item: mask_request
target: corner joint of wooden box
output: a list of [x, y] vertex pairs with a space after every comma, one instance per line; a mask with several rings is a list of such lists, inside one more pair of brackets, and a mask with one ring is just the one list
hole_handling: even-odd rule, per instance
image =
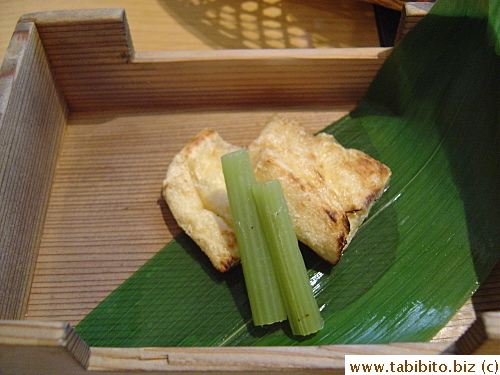
[[119, 55], [125, 62], [129, 62], [133, 59], [134, 51], [132, 40], [125, 9], [121, 8], [91, 8], [89, 9], [48, 11], [25, 14], [19, 20], [19, 24], [28, 23], [34, 23], [39, 31], [41, 39], [49, 56], [53, 50], [58, 54], [67, 46], [67, 52], [78, 50], [87, 49], [93, 44], [99, 47], [99, 53], [103, 55], [115, 56], [118, 47], [122, 49]]

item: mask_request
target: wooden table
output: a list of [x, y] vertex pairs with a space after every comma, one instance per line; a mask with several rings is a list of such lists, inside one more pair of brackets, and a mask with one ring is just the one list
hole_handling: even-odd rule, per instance
[[372, 5], [361, 0], [309, 0], [305, 1], [289, 0], [214, 0], [209, 2], [186, 0], [28, 0], [19, 1], [0, 0], [0, 61], [4, 58], [7, 47], [16, 23], [20, 16], [27, 13], [51, 10], [91, 8], [120, 7], [126, 10], [136, 50], [141, 51], [168, 50], [193, 50], [246, 48], [343, 47], [379, 46], [377, 29]]

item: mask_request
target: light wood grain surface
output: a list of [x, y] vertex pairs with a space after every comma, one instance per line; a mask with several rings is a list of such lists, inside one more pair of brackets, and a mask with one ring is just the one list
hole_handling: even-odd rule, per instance
[[[27, 310], [15, 308], [16, 321], [0, 322], [0, 351], [8, 352], [7, 365], [17, 373], [47, 372], [54, 373], [84, 373], [84, 369], [128, 371], [132, 369], [206, 369], [207, 365], [224, 372], [235, 367], [250, 371], [259, 370], [269, 361], [277, 371], [297, 365], [301, 373], [316, 374], [319, 366], [328, 373], [343, 373], [343, 355], [362, 350], [373, 354], [411, 351], [414, 355], [423, 351], [470, 353], [482, 344], [476, 353], [498, 354], [498, 313], [490, 310], [498, 310], [498, 267], [475, 295], [431, 343], [395, 344], [372, 347], [368, 346], [293, 348], [272, 348], [264, 351], [240, 348], [218, 351], [208, 348], [199, 350], [175, 348], [152, 350], [146, 348], [120, 350], [90, 348], [82, 342], [67, 323], [75, 324], [117, 285], [145, 261], [179, 229], [162, 204], [157, 187], [172, 156], [188, 136], [203, 126], [216, 124], [232, 143], [244, 144], [255, 135], [263, 121], [271, 115], [271, 109], [204, 112], [176, 111], [120, 116], [99, 112], [87, 113], [73, 109], [69, 118], [66, 102], [57, 100], [64, 94], [52, 83], [53, 71], [61, 81], [73, 62], [68, 54], [40, 53], [42, 38], [49, 53], [82, 38], [80, 24], [69, 34], [57, 24], [57, 35], [43, 28], [45, 20], [37, 30], [30, 19], [19, 26], [0, 85], [9, 86], [14, 77], [22, 83], [15, 89], [7, 90], [16, 106], [0, 113], [10, 127], [6, 132], [17, 140], [25, 140], [22, 150], [39, 150], [40, 154], [26, 153], [27, 164], [52, 171], [51, 184], [41, 178], [42, 187], [29, 185], [25, 195], [38, 202], [42, 194], [47, 206], [44, 228], [33, 227], [34, 244], [19, 243], [26, 253], [29, 248], [39, 248], [38, 260], [31, 270], [29, 264], [24, 268], [31, 278], [21, 282], [32, 287]], [[127, 2], [100, 2], [99, 6], [118, 6], [126, 8], [136, 49], [140, 51], [169, 50], [248, 48], [271, 46], [278, 41], [284, 47], [297, 47], [300, 40], [311, 43], [305, 47], [324, 47], [352, 37], [356, 33], [338, 32], [339, 38], [315, 39], [323, 25], [313, 16], [295, 29], [287, 23], [296, 21], [284, 6], [285, 0], [244, 1], [245, 7], [236, 11], [236, 2], [219, 7], [219, 13], [211, 13], [207, 7], [192, 16], [189, 27], [160, 1], [147, 3], [151, 7], [146, 16], [144, 4], [127, 7]], [[119, 54], [123, 62], [112, 66], [119, 69], [132, 58], [136, 68], [152, 64], [156, 70], [143, 69], [137, 76], [163, 76], [172, 64], [186, 63], [198, 73], [217, 52], [216, 64], [222, 64], [235, 58], [253, 64], [246, 51], [211, 51], [207, 54], [180, 51], [167, 59], [164, 52]], [[341, 58], [324, 49], [314, 58], [280, 50], [261, 52], [254, 61], [264, 61], [269, 74], [254, 83], [266, 88], [276, 77], [268, 57], [278, 57], [293, 67], [299, 63], [314, 66], [314, 75], [322, 78], [320, 67], [325, 61], [341, 59], [334, 67], [340, 68], [353, 57], [353, 50], [345, 49]], [[350, 106], [333, 106], [329, 109], [307, 110], [309, 101], [304, 100], [304, 108], [283, 109], [282, 112], [304, 122], [313, 132], [342, 116]], [[28, 1], [12, 2], [0, 0], [0, 38], [2, 43], [12, 35], [6, 18], [35, 11], [64, 8]], [[50, 135], [51, 142], [62, 145], [57, 160], [37, 157], [50, 148], [31, 141], [41, 139], [36, 132], [26, 134], [16, 129], [38, 129], [48, 121], [59, 124]], [[156, 19], [166, 16], [185, 38], [171, 38], [149, 32]], [[371, 71], [373, 63], [380, 64], [387, 52], [382, 49], [370, 49], [355, 57], [361, 60], [360, 72]], [[242, 22], [235, 29], [222, 21], [251, 20], [251, 14], [259, 14], [253, 25], [257, 25], [257, 34], [247, 33], [249, 25]], [[194, 27], [196, 19], [219, 24], [214, 33], [204, 33]], [[328, 16], [329, 9], [314, 0], [307, 3], [309, 10]], [[41, 224], [40, 212], [34, 212], [27, 203], [23, 214]], [[114, 76], [108, 83], [117, 91], [124, 82]], [[15, 298], [7, 297], [17, 305], [28, 298], [20, 291]], [[23, 168], [13, 162], [13, 176], [22, 177]], [[344, 45], [357, 47], [368, 41], [367, 37]], [[93, 78], [79, 68], [77, 78], [87, 80]], [[20, 151], [5, 154], [23, 162]], [[109, 28], [100, 21], [98, 37]], [[53, 187], [50, 203], [44, 186]], [[88, 7], [92, 2], [81, 1], [75, 7]], [[281, 25], [271, 22], [273, 17], [285, 20]], [[372, 19], [367, 10], [364, 20], [371, 25]], [[321, 90], [313, 91], [316, 101], [321, 98]], [[292, 39], [303, 29], [305, 38]], [[365, 6], [353, 1], [335, 3]], [[48, 70], [48, 60], [59, 68]], [[96, 58], [103, 58], [102, 44]], [[39, 94], [49, 101], [34, 100]], [[181, 1], [168, 1], [169, 5], [179, 5]], [[64, 9], [71, 8], [71, 2], [65, 1]], [[236, 135], [235, 126], [245, 130]], [[474, 322], [477, 314], [489, 310]], [[359, 75], [368, 83], [369, 76]], [[146, 82], [152, 89], [154, 80]], [[143, 23], [135, 23], [135, 15]], [[278, 30], [291, 32], [285, 36]], [[466, 334], [450, 346], [466, 330]]]
[[[151, 374], [179, 373], [186, 374], [197, 374], [206, 373], [222, 375], [229, 374], [278, 374], [289, 373], [298, 375], [343, 374], [345, 355], [413, 355], [466, 354], [455, 350], [459, 343], [455, 346], [448, 343], [396, 343], [381, 345], [335, 345], [263, 348], [259, 347], [242, 347], [212, 348], [208, 347], [180, 348], [108, 348], [88, 347], [68, 324], [51, 322], [0, 321], [0, 349], [10, 353], [2, 358], [3, 369], [10, 374], [41, 374], [39, 373], [85, 375], [89, 369], [93, 375], [108, 374], [110, 370], [116, 375], [127, 375], [147, 372]], [[488, 337], [473, 354], [489, 355], [498, 353], [499, 340], [498, 327], [500, 312], [483, 314], [484, 326], [477, 333]], [[37, 363], [36, 368], [29, 364]], [[28, 357], [32, 361], [24, 361]]]
[[237, 48], [351, 47], [378, 46], [378, 37], [372, 5], [360, 0], [338, 0], [334, 1], [314, 0], [303, 1], [287, 0], [198, 0], [44, 0], [26, 0], [20, 1], [0, 0], [0, 61], [3, 58], [16, 23], [23, 14], [42, 11], [90, 8], [120, 7], [126, 10], [136, 50], [141, 51], [172, 50], [197, 50]]
[[[160, 185], [172, 156], [202, 127], [214, 127], [229, 141], [245, 146], [256, 134], [273, 111], [294, 109], [293, 118], [301, 120], [317, 131], [340, 117], [360, 99], [388, 52], [386, 48], [294, 49], [251, 49], [162, 52], [136, 52], [130, 44], [129, 28], [122, 9], [112, 8], [105, 10], [32, 13], [23, 17], [7, 55], [11, 63], [6, 65], [3, 82], [7, 84], [12, 77], [24, 77], [25, 85], [18, 85], [18, 108], [22, 108], [24, 101], [33, 106], [8, 111], [15, 120], [20, 112], [25, 116], [44, 113], [45, 108], [37, 97], [46, 97], [44, 79], [58, 81], [60, 90], [51, 90], [62, 98], [71, 115], [59, 153], [53, 146], [54, 154], [59, 155], [54, 178], [42, 186], [51, 188], [50, 207], [45, 210], [43, 235], [33, 230], [32, 252], [20, 241], [28, 238], [27, 234], [12, 236], [19, 245], [15, 253], [38, 254], [33, 272], [25, 257], [10, 256], [12, 263], [6, 270], [19, 269], [13, 265], [23, 265], [25, 278], [9, 277], [9, 290], [17, 302], [6, 305], [4, 315], [10, 319], [22, 317], [33, 320], [62, 320], [75, 325], [108, 294], [169, 241], [178, 229], [159, 195]], [[27, 141], [14, 121], [9, 121], [5, 127], [13, 140], [18, 139], [28, 149], [16, 148], [18, 154], [33, 153], [32, 142], [38, 141], [36, 134]], [[38, 170], [38, 158], [32, 157], [23, 165], [13, 165], [11, 175], [20, 179], [28, 168]], [[26, 188], [26, 208], [34, 208], [31, 189]], [[141, 115], [122, 116], [124, 111], [130, 113], [134, 108], [141, 111]], [[24, 312], [27, 290], [31, 290], [28, 306]], [[37, 95], [23, 87], [39, 87]], [[47, 199], [47, 193], [39, 193], [36, 200]], [[40, 74], [41, 62], [45, 62], [44, 76]], [[40, 58], [28, 65], [30, 56]], [[6, 151], [4, 160], [9, 160], [10, 153]], [[146, 108], [155, 113], [144, 115]], [[199, 113], [203, 109], [210, 109], [209, 113]], [[36, 220], [37, 215], [25, 215]], [[36, 228], [31, 222], [26, 228]], [[43, 44], [45, 54], [39, 53]], [[13, 186], [9, 191], [18, 192]]]

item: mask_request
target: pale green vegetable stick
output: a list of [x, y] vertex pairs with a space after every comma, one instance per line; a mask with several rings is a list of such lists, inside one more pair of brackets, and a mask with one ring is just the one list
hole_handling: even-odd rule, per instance
[[265, 234], [274, 267], [278, 280], [289, 321], [293, 334], [305, 336], [319, 331], [324, 325], [312, 289], [302, 255], [299, 248], [298, 242], [282, 189], [278, 179], [253, 185], [253, 193], [261, 222], [265, 230]]
[[266, 242], [256, 208], [252, 193], [252, 188], [256, 183], [249, 155], [246, 150], [243, 149], [223, 155], [221, 159], [231, 212], [233, 219], [238, 246], [254, 324], [258, 326], [275, 323], [286, 319], [286, 313]]

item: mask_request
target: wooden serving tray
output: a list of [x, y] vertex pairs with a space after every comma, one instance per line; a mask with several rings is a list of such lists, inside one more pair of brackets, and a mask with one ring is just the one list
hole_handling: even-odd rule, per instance
[[[216, 372], [221, 373], [292, 370], [296, 373], [342, 372], [345, 354], [436, 354], [461, 351], [470, 352], [484, 342], [486, 331], [498, 339], [498, 313], [488, 313], [478, 324], [472, 302], [468, 303], [432, 342], [379, 345], [337, 345], [317, 347], [229, 348], [89, 348], [71, 329], [112, 291], [149, 259], [180, 231], [161, 198], [161, 182], [173, 155], [201, 128], [215, 127], [227, 141], [244, 146], [258, 134], [264, 122], [274, 113], [286, 113], [302, 122], [315, 132], [346, 114], [359, 101], [390, 50], [385, 48], [363, 48], [272, 50], [224, 50], [181, 52], [142, 52], [134, 51], [123, 8], [93, 10], [45, 12], [23, 16], [17, 25], [0, 72], [0, 288], [0, 365], [14, 373], [39, 373], [40, 369], [57, 373], [156, 371]], [[497, 271], [489, 285], [499, 283]], [[482, 301], [488, 305], [488, 293], [482, 293]], [[489, 340], [483, 348], [499, 343]], [[469, 329], [471, 333], [458, 340]]]

